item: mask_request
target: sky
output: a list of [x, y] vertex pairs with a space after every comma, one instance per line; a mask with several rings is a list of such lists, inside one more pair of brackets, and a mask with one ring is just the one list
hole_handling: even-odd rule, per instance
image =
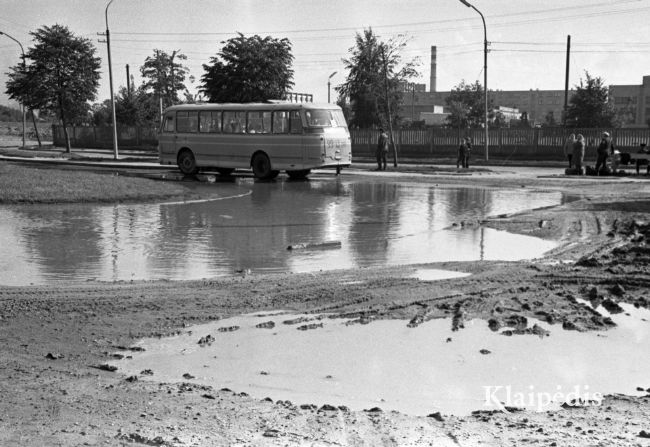
[[[431, 45], [437, 46], [437, 91], [448, 91], [463, 81], [483, 83], [483, 26], [479, 13], [457, 0], [292, 0], [113, 0], [108, 9], [108, 25], [111, 37], [111, 52], [115, 90], [126, 85], [126, 63], [138, 86], [141, 82], [138, 70], [155, 48], [170, 53], [177, 50], [188, 57], [185, 64], [196, 81], [187, 85], [193, 94], [198, 90], [204, 65], [223, 47], [222, 42], [240, 33], [290, 39], [294, 57], [294, 92], [313, 94], [316, 102], [327, 102], [327, 84], [330, 74], [332, 101], [335, 96], [334, 87], [344, 81], [347, 75], [342, 59], [348, 57], [356, 35], [369, 27], [385, 41], [403, 34], [409, 41], [402, 54], [405, 60], [420, 58], [420, 77], [412, 81], [429, 85]], [[644, 75], [650, 75], [650, 0], [472, 0], [472, 4], [485, 16], [489, 46], [488, 61], [488, 89], [493, 90], [564, 89], [567, 35], [571, 35], [570, 86], [578, 84], [586, 71], [603, 79], [606, 84], [640, 85]], [[105, 11], [110, 0], [0, 0], [0, 30], [21, 42], [26, 50], [33, 44], [29, 33], [42, 26], [65, 25], [76, 35], [86, 37], [94, 43], [102, 60], [102, 76], [97, 102], [110, 98], [107, 49], [98, 34], [106, 31]], [[16, 105], [5, 96], [6, 71], [20, 61], [20, 46], [0, 34], [0, 105]]]

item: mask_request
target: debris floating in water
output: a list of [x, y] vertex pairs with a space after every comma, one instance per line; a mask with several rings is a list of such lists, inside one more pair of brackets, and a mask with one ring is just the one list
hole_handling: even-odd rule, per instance
[[342, 245], [340, 241], [325, 241], [327, 242], [315, 243], [302, 243], [289, 245], [286, 250], [310, 249], [332, 249], [341, 248]]

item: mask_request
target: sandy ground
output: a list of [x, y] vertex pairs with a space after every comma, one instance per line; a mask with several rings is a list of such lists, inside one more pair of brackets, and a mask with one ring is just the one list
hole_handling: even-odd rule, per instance
[[[472, 272], [467, 279], [423, 282], [408, 278], [414, 266], [386, 269], [363, 269], [300, 275], [247, 276], [207, 281], [180, 282], [94, 283], [64, 287], [0, 287], [0, 446], [121, 445], [207, 446], [216, 445], [475, 445], [612, 446], [650, 445], [650, 397], [608, 396], [601, 406], [572, 407], [552, 412], [478, 412], [466, 417], [443, 415], [416, 417], [388, 411], [351, 411], [345, 408], [300, 406], [305, 402], [273, 402], [251, 397], [234, 390], [208, 388], [187, 382], [170, 384], [130, 379], [119, 372], [100, 369], [120, 349], [126, 354], [139, 338], [175, 334], [194, 324], [254, 311], [282, 309], [304, 312], [332, 312], [362, 319], [398, 318], [416, 325], [431, 318], [452, 317], [456, 325], [469, 318], [493, 319], [495, 325], [512, 325], [513, 316], [542, 319], [566, 330], [608, 331], [610, 323], [576, 302], [576, 298], [625, 302], [647, 307], [650, 299], [650, 181], [646, 178], [596, 179], [525, 175], [506, 169], [474, 173], [468, 176], [426, 175], [420, 180], [441, 185], [551, 189], [565, 192], [573, 199], [561, 206], [509, 216], [495, 216], [484, 222], [469, 222], [560, 241], [560, 245], [541, 262], [479, 262], [434, 264], [430, 267]], [[568, 259], [574, 263], [545, 262]]]

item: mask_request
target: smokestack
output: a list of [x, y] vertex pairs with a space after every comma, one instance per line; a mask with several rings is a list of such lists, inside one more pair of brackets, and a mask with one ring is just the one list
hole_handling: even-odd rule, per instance
[[436, 88], [437, 66], [437, 50], [436, 46], [431, 46], [431, 62], [430, 85], [430, 92], [436, 92]]

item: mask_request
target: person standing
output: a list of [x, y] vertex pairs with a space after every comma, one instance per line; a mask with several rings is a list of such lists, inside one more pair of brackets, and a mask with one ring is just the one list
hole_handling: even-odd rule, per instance
[[457, 168], [457, 169], [461, 167], [465, 167], [466, 162], [467, 150], [466, 138], [462, 138], [458, 149]]
[[570, 134], [566, 141], [565, 141], [563, 149], [565, 158], [568, 160], [569, 168], [573, 167], [572, 166], [572, 162], [573, 148], [576, 141], [576, 135], [572, 133], [573, 134]]
[[606, 168], [607, 160], [608, 156], [614, 153], [614, 146], [611, 140], [609, 132], [604, 132], [602, 135], [601, 141], [597, 149], [597, 159], [595, 168], [596, 174], [594, 175], [601, 175], [601, 168], [604, 169]]
[[578, 175], [582, 175], [582, 166], [584, 158], [585, 150], [585, 143], [584, 138], [582, 134], [578, 134], [575, 142], [573, 146], [572, 160], [575, 167]]
[[469, 161], [471, 153], [472, 148], [471, 137], [467, 137], [466, 140], [466, 149], [464, 166], [465, 168], [469, 168]]
[[385, 132], [383, 128], [379, 129], [380, 134], [378, 140], [376, 151], [376, 157], [378, 166], [378, 170], [386, 170], [387, 161], [388, 145], [388, 136]]

